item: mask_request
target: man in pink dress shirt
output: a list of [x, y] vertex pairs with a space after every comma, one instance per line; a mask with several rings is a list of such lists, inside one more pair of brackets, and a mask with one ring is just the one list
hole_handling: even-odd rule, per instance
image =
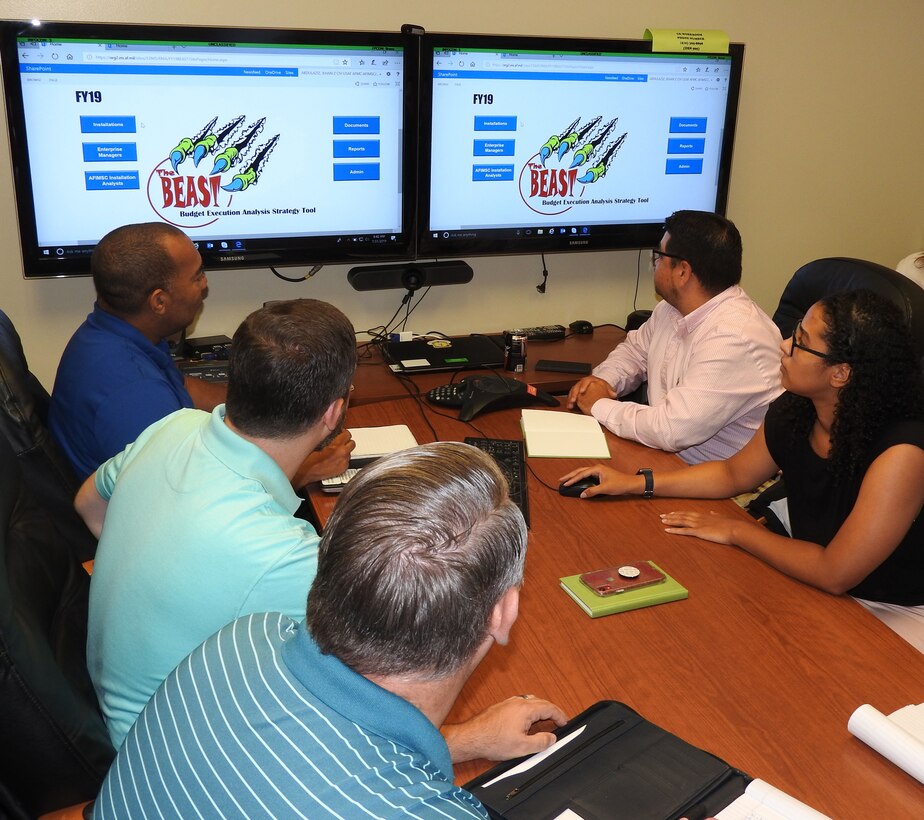
[[[740, 288], [742, 249], [740, 234], [732, 222], [711, 212], [677, 211], [665, 221], [665, 231], [658, 250], [651, 252], [655, 291], [661, 299], [647, 322], [633, 332], [588, 376], [576, 383], [568, 395], [568, 407], [579, 407], [620, 437], [637, 441], [654, 448], [677, 453], [688, 463], [724, 459], [741, 449], [758, 429], [769, 403], [780, 393], [780, 332], [767, 315]], [[649, 405], [616, 400], [647, 380]]]

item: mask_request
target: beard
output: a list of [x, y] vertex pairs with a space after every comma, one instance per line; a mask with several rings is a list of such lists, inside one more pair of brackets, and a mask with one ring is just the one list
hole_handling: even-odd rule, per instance
[[332, 442], [342, 431], [345, 419], [347, 408], [347, 402], [345, 402], [339, 419], [333, 430], [319, 443], [315, 449], [315, 452], [321, 451], [330, 445]]

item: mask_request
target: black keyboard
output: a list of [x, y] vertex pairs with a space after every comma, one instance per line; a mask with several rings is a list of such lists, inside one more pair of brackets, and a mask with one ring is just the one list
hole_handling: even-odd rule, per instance
[[510, 498], [519, 507], [528, 528], [530, 525], [527, 480], [524, 443], [520, 440], [494, 439], [488, 438], [466, 437], [464, 443], [474, 446], [493, 457], [507, 479]]
[[186, 375], [193, 376], [208, 382], [227, 382], [229, 368], [228, 361], [222, 362], [212, 362], [204, 363], [200, 362], [192, 363], [181, 363], [179, 366], [181, 371]]

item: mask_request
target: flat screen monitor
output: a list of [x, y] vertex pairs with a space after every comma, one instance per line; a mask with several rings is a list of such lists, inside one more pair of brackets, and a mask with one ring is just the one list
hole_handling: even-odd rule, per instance
[[413, 257], [416, 154], [416, 49], [399, 33], [243, 29], [73, 23], [34, 24], [27, 21], [0, 25], [0, 49], [25, 276], [42, 277], [88, 273], [90, 252], [101, 237], [120, 224], [161, 220], [180, 227], [196, 242], [207, 268], [405, 259]]
[[725, 212], [744, 46], [733, 44], [728, 54], [651, 53], [650, 41], [557, 39], [455, 34], [427, 34], [421, 54], [421, 188], [418, 254], [437, 257], [652, 247], [659, 243], [664, 218], [680, 208]]

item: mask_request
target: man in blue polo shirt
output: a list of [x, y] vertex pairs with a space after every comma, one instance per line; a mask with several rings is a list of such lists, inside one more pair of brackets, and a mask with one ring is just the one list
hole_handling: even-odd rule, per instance
[[393, 454], [364, 469], [342, 494], [320, 542], [317, 574], [308, 597], [307, 620], [301, 624], [279, 613], [248, 615], [223, 628], [184, 660], [157, 691], [128, 735], [94, 805], [95, 819], [157, 816], [486, 818], [484, 808], [471, 794], [453, 785], [452, 763], [482, 757], [499, 760], [544, 750], [555, 740], [550, 732], [527, 733], [536, 720], [566, 721], [557, 706], [529, 695], [512, 696], [463, 724], [442, 725], [466, 681], [495, 643], [505, 645], [517, 616], [527, 539], [522, 515], [508, 498], [505, 480], [492, 458], [465, 444], [443, 442]]
[[[93, 472], [99, 465], [129, 444], [150, 424], [183, 407], [210, 411], [225, 400], [226, 386], [183, 375], [169, 355], [167, 338], [191, 326], [210, 290], [200, 255], [191, 240], [180, 230], [163, 222], [124, 225], [101, 238], [90, 260], [97, 300], [93, 311], [74, 334], [65, 349], [58, 367], [49, 410], [49, 426], [80, 480]], [[297, 474], [297, 486], [344, 471], [354, 445], [346, 431], [323, 453], [312, 454]]]
[[183, 376], [171, 358], [166, 338], [191, 325], [209, 292], [201, 257], [189, 238], [180, 230], [163, 222], [121, 226], [102, 238], [92, 254], [91, 267], [97, 298], [93, 311], [71, 338], [59, 363], [49, 411], [49, 426], [80, 478], [86, 477], [108, 458], [121, 450], [150, 424], [179, 409], [196, 407], [209, 410], [223, 400], [223, 388]]

